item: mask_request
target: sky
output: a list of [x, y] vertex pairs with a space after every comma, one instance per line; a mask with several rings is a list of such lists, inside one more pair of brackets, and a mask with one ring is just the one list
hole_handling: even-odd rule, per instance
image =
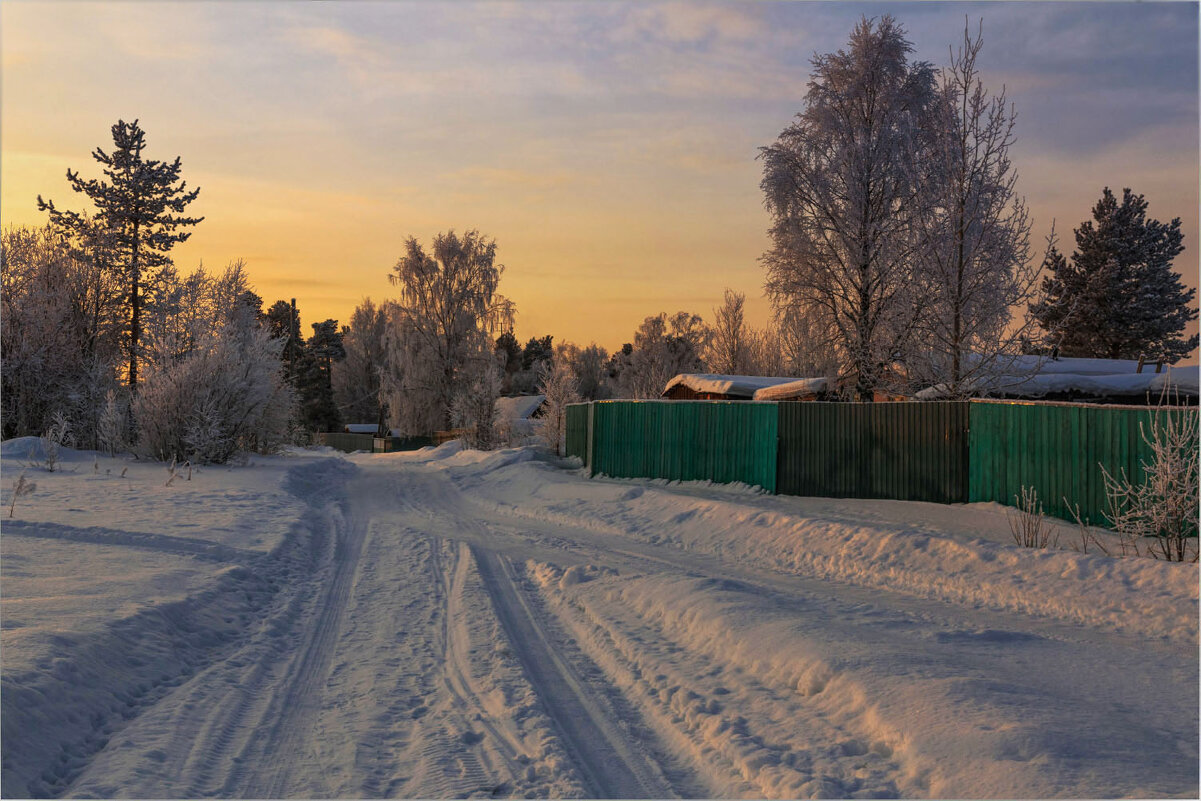
[[409, 235], [428, 244], [438, 231], [476, 229], [497, 241], [502, 293], [516, 303], [518, 339], [540, 336], [616, 349], [648, 315], [686, 310], [710, 319], [726, 287], [746, 293], [749, 322], [763, 326], [770, 315], [759, 258], [768, 245], [758, 155], [801, 112], [813, 55], [842, 48], [858, 18], [890, 13], [907, 29], [917, 59], [943, 66], [966, 24], [983, 20], [982, 78], [990, 91], [1005, 89], [1019, 116], [1012, 155], [1040, 243], [1054, 222], [1065, 251], [1105, 186], [1144, 193], [1155, 219], [1182, 218], [1185, 250], [1175, 263], [1187, 285], [1197, 287], [1199, 243], [1198, 7], [1196, 3], [996, 3], [618, 2], [79, 3], [8, 0], [0, 5], [0, 223], [42, 224], [38, 193], [69, 210], [88, 207], [64, 180], [67, 167], [99, 178], [91, 150], [111, 147], [111, 124], [137, 118], [147, 134], [147, 158], [182, 159], [184, 179], [202, 191], [188, 212], [206, 218], [172, 254], [180, 269], [218, 269], [241, 257], [265, 302], [296, 297], [304, 326], [331, 317], [345, 323], [364, 296], [380, 301], [396, 294], [387, 279]]

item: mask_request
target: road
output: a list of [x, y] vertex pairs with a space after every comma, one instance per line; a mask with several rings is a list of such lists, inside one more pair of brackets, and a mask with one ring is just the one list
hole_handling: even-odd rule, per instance
[[[64, 772], [56, 794], [71, 796], [246, 797], [871, 797], [939, 795], [1027, 795], [1190, 794], [1196, 785], [1196, 729], [1196, 655], [1120, 633], [776, 571], [668, 542], [655, 543], [570, 519], [550, 519], [491, 504], [443, 469], [416, 463], [359, 460], [356, 469], [333, 474], [298, 465], [290, 481], [309, 509], [275, 551], [246, 568], [261, 591], [241, 614], [238, 634], [213, 645], [185, 681], [150, 695], [111, 738], [95, 738], [76, 769]], [[1149, 689], [1186, 685], [1183, 712], [1147, 698]], [[1132, 773], [1128, 750], [1172, 738]], [[909, 730], [924, 715], [948, 722], [945, 729]]]

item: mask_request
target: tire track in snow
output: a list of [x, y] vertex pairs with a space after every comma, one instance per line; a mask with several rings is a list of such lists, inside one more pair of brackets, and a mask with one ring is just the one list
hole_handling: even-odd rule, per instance
[[589, 698], [583, 682], [572, 666], [559, 656], [516, 584], [511, 564], [501, 556], [478, 546], [471, 546], [486, 589], [516, 655], [562, 737], [565, 745], [584, 776], [590, 790], [596, 797], [617, 798], [661, 798], [670, 795], [670, 788], [621, 732]]
[[329, 676], [334, 651], [366, 532], [366, 521], [355, 513], [348, 525], [333, 525], [334, 544], [332, 574], [316, 603], [315, 618], [308, 628], [306, 640], [287, 670], [283, 691], [276, 693], [265, 731], [252, 739], [252, 753], [243, 753], [236, 763], [244, 767], [253, 755], [259, 755], [266, 771], [257, 775], [245, 788], [239, 787], [236, 772], [226, 784], [224, 795], [263, 798], [283, 798], [288, 788], [288, 780], [293, 774], [293, 761], [306, 757], [302, 747], [320, 703], [323, 688]]
[[[329, 568], [334, 536], [327, 507], [351, 466], [331, 463], [298, 467], [286, 479], [295, 491], [318, 484], [324, 491], [301, 495], [311, 502], [308, 512], [275, 549], [246, 571], [258, 589], [236, 585], [205, 591], [214, 598], [197, 606], [196, 599], [182, 603], [197, 618], [220, 613], [222, 606], [238, 609], [244, 595], [254, 612], [225, 618], [225, 625], [241, 625], [241, 636], [233, 640], [217, 638], [215, 658], [181, 686], [160, 699], [110, 738], [110, 744], [93, 758], [67, 793], [74, 795], [152, 797], [238, 795], [246, 769], [255, 767], [244, 758], [260, 724], [266, 719], [285, 665], [302, 637]], [[207, 630], [193, 628], [190, 636], [208, 640]], [[265, 603], [252, 602], [253, 594], [265, 599]], [[210, 602], [217, 608], [205, 611]]]

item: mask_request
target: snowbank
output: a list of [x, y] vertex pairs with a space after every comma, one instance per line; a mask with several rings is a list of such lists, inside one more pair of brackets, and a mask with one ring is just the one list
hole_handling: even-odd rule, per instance
[[[1003, 542], [1004, 512], [991, 508], [993, 539], [980, 537], [980, 505], [946, 506], [919, 503], [791, 498], [776, 496], [684, 494], [673, 486], [635, 480], [589, 482], [514, 455], [461, 467], [455, 479], [472, 487], [473, 495], [512, 514], [561, 523], [570, 521], [629, 538], [715, 554], [747, 565], [955, 603], [979, 606], [1188, 643], [1197, 643], [1198, 565], [1060, 551], [1025, 549]], [[928, 512], [942, 520], [938, 529], [922, 523]], [[859, 506], [876, 510], [872, 516], [858, 512]], [[807, 511], [815, 504], [821, 513]]]

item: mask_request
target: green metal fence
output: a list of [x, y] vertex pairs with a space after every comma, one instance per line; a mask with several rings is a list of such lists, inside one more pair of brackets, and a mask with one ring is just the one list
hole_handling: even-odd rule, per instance
[[784, 494], [826, 497], [877, 498], [955, 503], [968, 500], [968, 404], [961, 402], [832, 403], [779, 403], [779, 444], [777, 456], [777, 492]]
[[1115, 476], [1124, 471], [1135, 482], [1143, 480], [1142, 463], [1152, 455], [1140, 432], [1156, 415], [1198, 414], [1197, 408], [1166, 410], [1073, 404], [988, 401], [919, 403], [773, 403], [701, 401], [604, 401], [567, 407], [567, 454], [580, 457], [595, 474], [687, 480], [740, 481], [782, 494], [933, 501], [944, 503], [994, 501], [1011, 506], [1024, 485], [1035, 489], [1046, 513], [1070, 520], [1072, 504], [1094, 524], [1108, 524], [1102, 464]]
[[372, 451], [378, 453], [408, 451], [416, 450], [433, 444], [433, 439], [428, 436], [414, 436], [404, 437], [394, 436], [396, 437], [375, 438]]
[[566, 408], [566, 443], [565, 452], [567, 456], [575, 456], [586, 462], [589, 436], [588, 423], [590, 404], [586, 403], [569, 404]]
[[432, 444], [432, 438], [423, 436], [405, 437], [389, 437], [379, 438], [369, 434], [334, 432], [322, 432], [315, 435], [316, 442], [348, 453], [357, 451], [376, 452], [389, 452], [414, 450]]
[[973, 401], [970, 405], [970, 451], [969, 497], [971, 501], [994, 501], [1012, 506], [1023, 486], [1034, 487], [1046, 513], [1066, 519], [1073, 519], [1071, 505], [1079, 505], [1080, 514], [1094, 524], [1107, 525], [1107, 503], [1101, 464], [1115, 477], [1123, 471], [1136, 484], [1144, 479], [1143, 461], [1149, 460], [1151, 452], [1140, 431], [1140, 423], [1145, 429], [1155, 415], [1197, 414], [1196, 410], [1157, 410], [1153, 408], [1017, 402]]
[[315, 435], [318, 444], [325, 445], [348, 453], [358, 451], [372, 452], [374, 439], [373, 434], [359, 434], [336, 432], [322, 432]]
[[673, 480], [709, 480], [725, 483], [737, 481], [759, 486], [770, 492], [776, 492], [776, 457], [778, 416], [776, 404], [747, 402], [683, 401], [606, 401], [593, 404], [591, 472], [617, 477], [655, 477]]

